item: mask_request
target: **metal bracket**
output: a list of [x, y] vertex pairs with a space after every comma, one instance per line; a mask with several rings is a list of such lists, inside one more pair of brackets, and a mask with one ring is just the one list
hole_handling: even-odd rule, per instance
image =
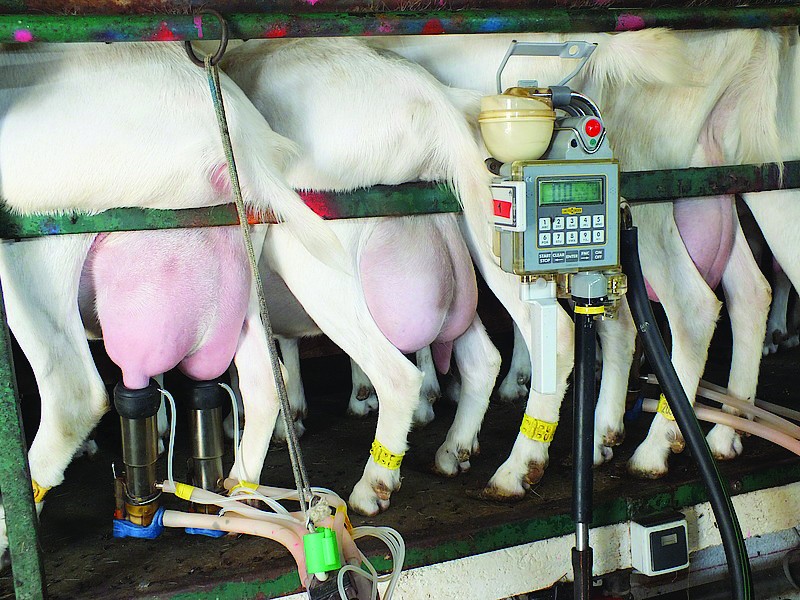
[[511, 56], [525, 56], [556, 57], [574, 59], [582, 59], [578, 67], [557, 85], [564, 85], [577, 74], [596, 48], [596, 44], [583, 41], [569, 41], [561, 43], [553, 42], [520, 42], [513, 40], [502, 61], [496, 75], [497, 93], [501, 95], [503, 91], [501, 81], [502, 72]]
[[532, 374], [531, 387], [540, 394], [555, 394], [557, 386], [556, 373], [558, 303], [556, 297], [556, 284], [554, 279], [546, 277], [535, 277], [527, 281], [523, 280], [520, 290], [520, 298], [529, 304], [531, 311], [531, 355], [536, 363]]

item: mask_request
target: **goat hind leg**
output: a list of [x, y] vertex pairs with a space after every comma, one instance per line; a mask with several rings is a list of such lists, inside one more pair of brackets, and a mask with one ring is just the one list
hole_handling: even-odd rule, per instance
[[[298, 340], [289, 338], [275, 337], [280, 348], [286, 373], [286, 388], [294, 427], [298, 437], [303, 435], [305, 428], [302, 420], [307, 414], [307, 407], [301, 375]], [[287, 432], [283, 419], [278, 419], [273, 436], [274, 441], [287, 442]]]
[[497, 394], [498, 401], [502, 403], [513, 403], [522, 398], [527, 398], [531, 379], [531, 360], [525, 344], [525, 340], [516, 324], [513, 325], [514, 336], [512, 356], [509, 371], [499, 387]]
[[[108, 397], [91, 355], [78, 308], [78, 289], [81, 271], [94, 235], [77, 235], [0, 245], [0, 270], [9, 325], [31, 365], [37, 382], [42, 407], [40, 425], [28, 454], [32, 479], [45, 489], [61, 484], [66, 469], [75, 453], [108, 408]], [[7, 545], [4, 515], [0, 515], [0, 552], [5, 552]], [[40, 511], [44, 503], [39, 503], [37, 507]]]
[[431, 422], [435, 416], [433, 408], [433, 404], [441, 397], [441, 392], [432, 355], [430, 346], [427, 346], [416, 353], [415, 360], [417, 367], [423, 374], [423, 380], [419, 403], [414, 413], [413, 420], [415, 426], [424, 426]]
[[632, 363], [636, 338], [636, 329], [626, 300], [623, 297], [616, 320], [598, 321], [598, 332], [603, 348], [602, 375], [601, 386], [595, 413], [595, 441], [594, 464], [598, 465], [608, 461], [613, 457], [612, 447], [621, 444], [624, 438], [624, 428], [623, 419], [630, 371]]
[[[733, 249], [722, 279], [727, 309], [730, 317], [733, 340], [733, 348], [728, 387], [728, 393], [737, 398], [754, 403], [762, 352], [762, 346], [768, 313], [770, 309], [770, 287], [754, 259], [740, 226], [738, 224]], [[708, 445], [716, 459], [732, 459], [742, 453], [741, 436], [731, 427], [716, 425], [707, 436]]]
[[461, 375], [461, 393], [455, 418], [445, 441], [436, 453], [435, 467], [438, 472], [447, 476], [454, 476], [460, 471], [468, 471], [470, 456], [479, 450], [477, 436], [489, 402], [490, 396], [500, 368], [500, 355], [489, 338], [477, 314], [468, 330], [454, 342], [454, 356]]
[[[639, 240], [639, 252], [644, 274], [661, 301], [669, 322], [673, 340], [672, 361], [687, 397], [693, 402], [701, 374], [704, 369], [709, 347], [721, 306], [715, 295], [697, 270], [675, 226], [672, 214], [672, 205], [636, 206], [635, 221], [640, 229]], [[638, 477], [657, 478], [667, 474], [669, 453], [683, 451], [684, 442], [676, 423], [656, 413], [646, 439], [637, 449], [628, 464], [628, 471]]]
[[351, 396], [348, 404], [347, 413], [352, 416], [359, 417], [365, 416], [378, 409], [378, 398], [374, 386], [366, 374], [356, 362], [351, 357], [351, 371], [352, 387]]

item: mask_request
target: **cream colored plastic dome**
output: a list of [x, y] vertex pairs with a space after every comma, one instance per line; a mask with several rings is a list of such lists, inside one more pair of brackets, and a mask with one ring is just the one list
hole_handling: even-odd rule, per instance
[[503, 94], [483, 97], [481, 101], [481, 112], [479, 116], [479, 122], [485, 145], [493, 157], [503, 162], [512, 162], [516, 160], [536, 160], [543, 155], [550, 143], [556, 114], [548, 102], [542, 99], [531, 97], [524, 88], [511, 88]]

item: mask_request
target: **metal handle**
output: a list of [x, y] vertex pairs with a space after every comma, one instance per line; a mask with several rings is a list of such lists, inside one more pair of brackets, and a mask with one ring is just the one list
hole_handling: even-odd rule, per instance
[[583, 59], [581, 65], [558, 85], [563, 85], [575, 75], [596, 48], [596, 44], [583, 41], [569, 41], [561, 43], [555, 42], [520, 42], [513, 40], [501, 63], [496, 76], [498, 94], [502, 94], [501, 75], [508, 61], [511, 56], [533, 56]]

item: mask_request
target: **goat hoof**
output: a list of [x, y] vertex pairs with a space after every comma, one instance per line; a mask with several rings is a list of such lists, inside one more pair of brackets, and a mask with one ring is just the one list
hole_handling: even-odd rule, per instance
[[717, 425], [709, 433], [707, 437], [708, 444], [713, 456], [717, 460], [732, 460], [739, 456], [743, 451], [743, 447], [740, 434], [730, 428]]
[[667, 474], [668, 470], [645, 470], [639, 469], [633, 466], [629, 463], [627, 469], [629, 474], [635, 477], [642, 479], [649, 479], [653, 480], [661, 478]]
[[617, 430], [609, 429], [603, 436], [603, 445], [609, 447], [614, 447], [618, 446], [622, 444], [625, 438], [625, 434], [624, 430]]
[[492, 398], [499, 404], [514, 404], [522, 400], [528, 399], [528, 389], [525, 385], [517, 384], [515, 385], [502, 385], [495, 396]]
[[432, 467], [432, 471], [439, 475], [450, 478], [457, 476], [459, 473], [466, 472], [470, 469], [470, 462], [471, 454], [468, 449], [461, 448], [454, 452], [447, 449], [440, 449], [437, 453], [435, 461]]
[[594, 458], [594, 466], [600, 466], [610, 461], [613, 457], [613, 450], [612, 448], [602, 444], [598, 445], [595, 445]]
[[685, 448], [685, 442], [682, 436], [679, 436], [670, 442], [670, 449], [672, 453], [676, 454], [680, 454]]
[[469, 497], [485, 501], [499, 502], [508, 504], [522, 501], [525, 497], [526, 493], [524, 489], [517, 491], [509, 492], [493, 485], [488, 485], [480, 490], [474, 490], [466, 489], [465, 494]]
[[420, 403], [414, 413], [412, 421], [412, 427], [424, 427], [434, 420], [435, 414], [432, 406], [426, 399], [420, 399]]
[[363, 481], [359, 481], [354, 488], [348, 501], [348, 503], [353, 511], [364, 516], [374, 516], [387, 509], [390, 505], [390, 501], [391, 491], [387, 485], [380, 483], [371, 486]]
[[646, 479], [657, 479], [662, 477], [668, 473], [669, 444], [664, 440], [657, 444], [650, 441], [646, 440], [636, 450], [627, 465], [627, 469], [628, 473], [636, 477]]
[[370, 414], [370, 408], [368, 402], [361, 400], [353, 401], [351, 400], [346, 411], [348, 416], [360, 418], [364, 417]]
[[524, 479], [524, 482], [529, 485], [534, 485], [538, 483], [544, 475], [545, 465], [542, 464], [536, 461], [529, 461], [527, 468], [527, 472]]

